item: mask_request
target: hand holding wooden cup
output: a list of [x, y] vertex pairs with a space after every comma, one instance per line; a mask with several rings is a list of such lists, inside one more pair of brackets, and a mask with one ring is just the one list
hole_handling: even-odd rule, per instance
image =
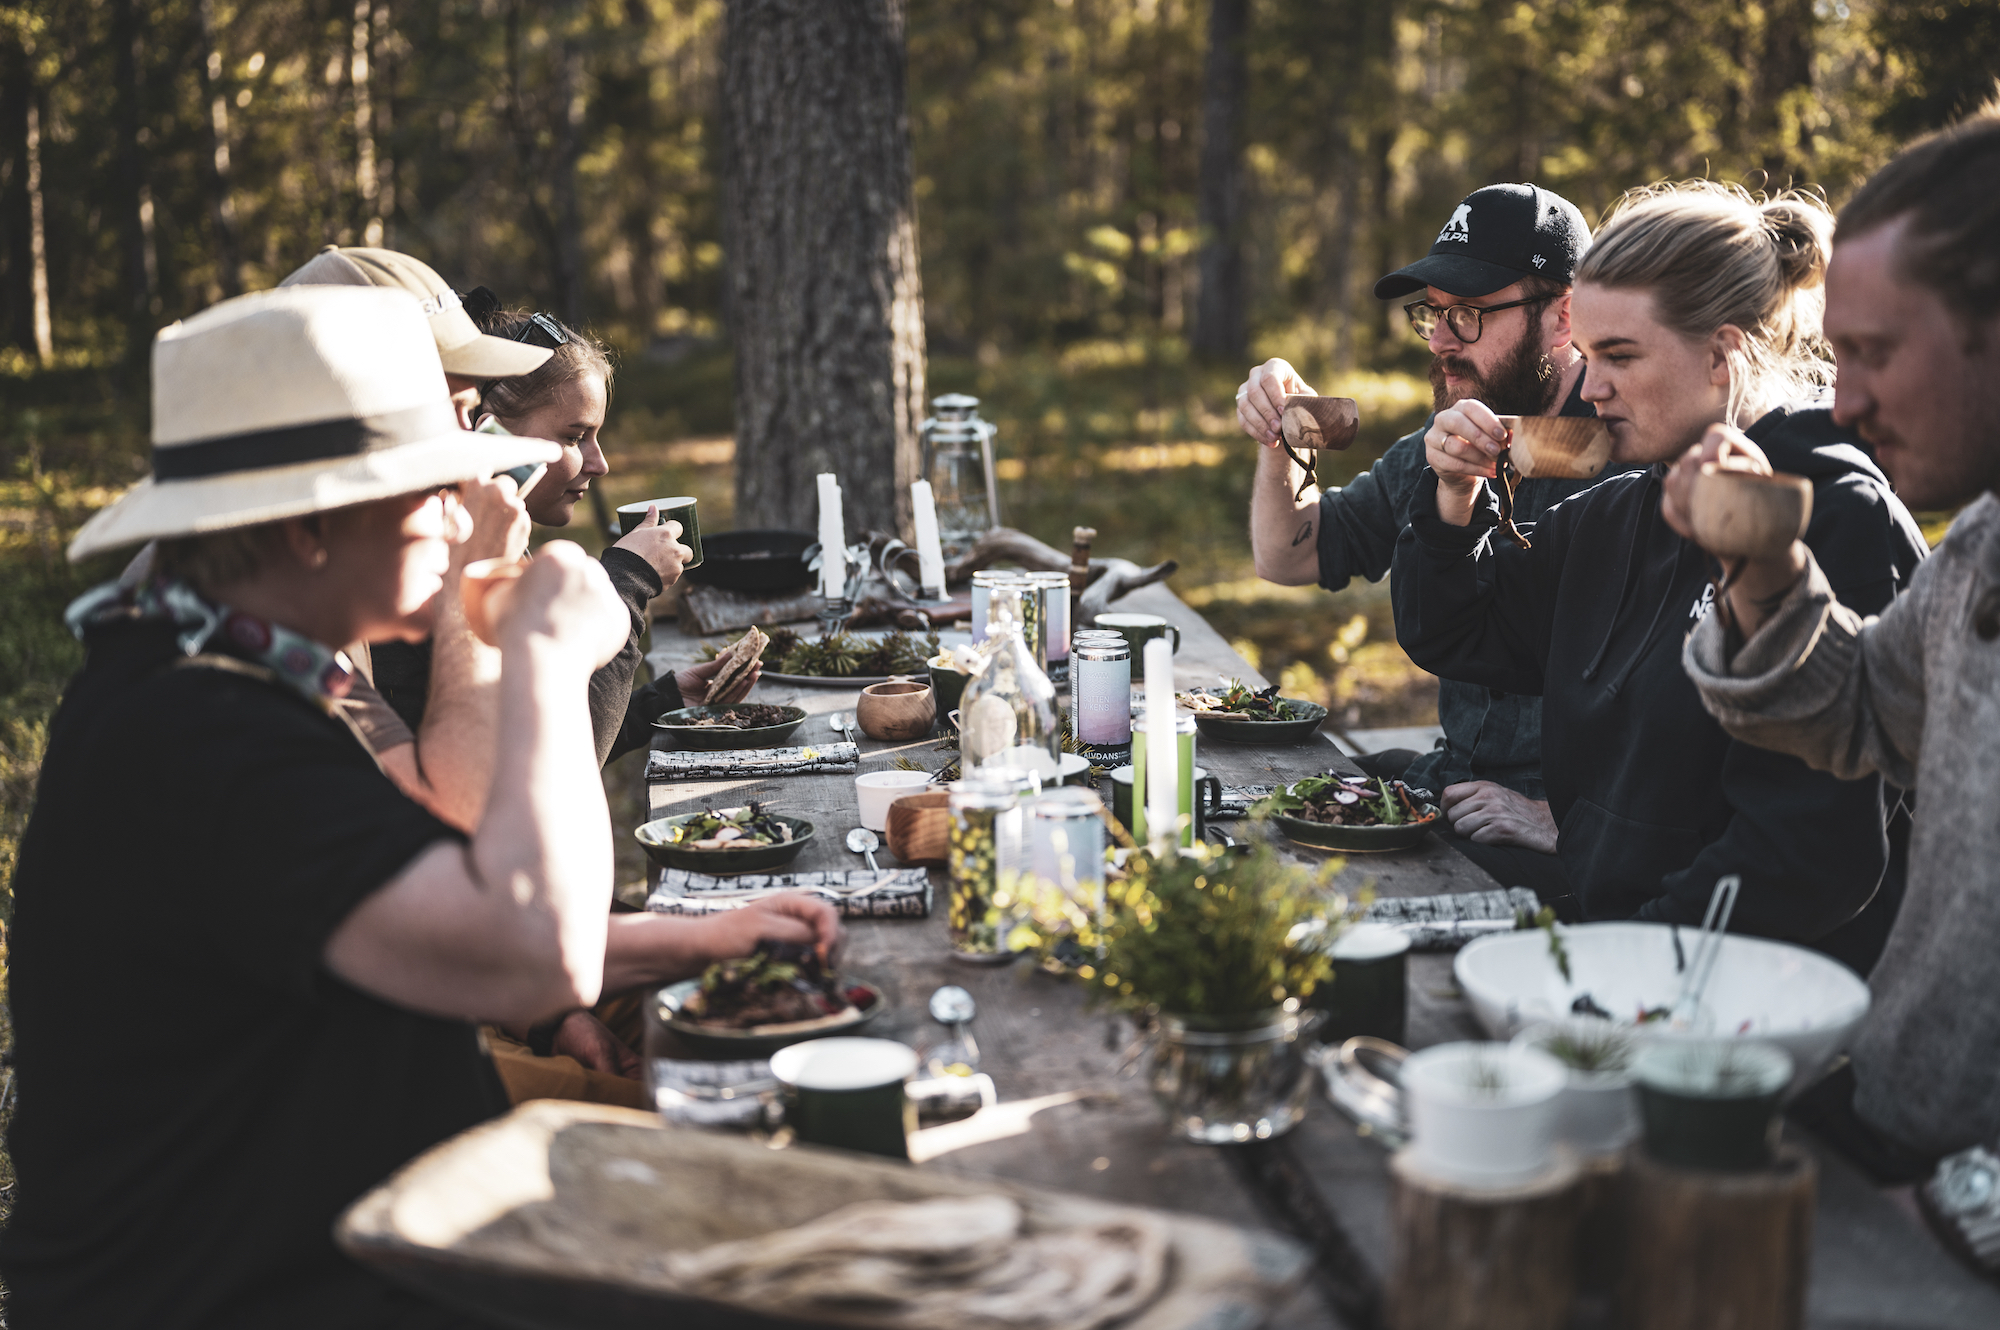
[[1352, 444], [1358, 433], [1358, 405], [1355, 399], [1293, 394], [1287, 396], [1280, 420], [1280, 439], [1292, 449], [1342, 451]]
[[1789, 562], [1791, 544], [1802, 537], [1811, 518], [1813, 493], [1809, 479], [1775, 473], [1761, 450], [1737, 428], [1717, 424], [1675, 464], [1665, 480], [1662, 514], [1677, 532], [1723, 560], [1751, 559]]
[[461, 580], [461, 599], [468, 625], [479, 641], [498, 647], [497, 624], [507, 616], [518, 581], [527, 566], [518, 559], [492, 558], [472, 562], [464, 568]]

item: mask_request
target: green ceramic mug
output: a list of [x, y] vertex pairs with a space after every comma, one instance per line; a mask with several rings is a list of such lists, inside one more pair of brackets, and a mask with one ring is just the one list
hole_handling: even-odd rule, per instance
[[[1180, 788], [1180, 814], [1191, 819], [1190, 827], [1182, 832], [1182, 844], [1190, 847], [1204, 834], [1209, 815], [1222, 811], [1222, 782], [1202, 768], [1193, 768], [1192, 780], [1182, 782]], [[1135, 825], [1133, 805], [1135, 770], [1129, 764], [1108, 772], [1112, 787], [1112, 808], [1114, 817], [1143, 844], [1147, 831], [1142, 807]]]
[[1381, 923], [1353, 923], [1341, 931], [1328, 949], [1335, 969], [1331, 981], [1318, 985], [1309, 1002], [1328, 1015], [1316, 1034], [1321, 1041], [1337, 1047], [1353, 1036], [1369, 1036], [1400, 1045], [1407, 1043], [1407, 962], [1410, 943], [1409, 934]]
[[811, 1040], [779, 1050], [770, 1057], [771, 1074], [781, 1085], [788, 1123], [799, 1141], [907, 1159], [907, 1134], [915, 1128], [916, 1111], [905, 1090], [905, 1082], [915, 1073], [920, 1059], [914, 1049], [892, 1040], [852, 1037]]
[[620, 533], [627, 533], [644, 524], [649, 507], [658, 507], [658, 524], [674, 521], [681, 524], [682, 531], [678, 541], [690, 549], [691, 557], [682, 567], [689, 568], [701, 566], [704, 556], [695, 497], [677, 496], [656, 499], [618, 506], [617, 510]]
[[1096, 627], [1116, 632], [1127, 641], [1131, 650], [1131, 676], [1134, 684], [1144, 679], [1143, 655], [1146, 643], [1155, 638], [1170, 634], [1171, 647], [1177, 653], [1181, 637], [1179, 629], [1162, 616], [1140, 613], [1112, 612], [1097, 614], [1095, 621]]

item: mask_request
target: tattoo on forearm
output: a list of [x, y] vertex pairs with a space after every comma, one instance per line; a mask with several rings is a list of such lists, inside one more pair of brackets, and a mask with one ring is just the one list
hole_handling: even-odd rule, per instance
[[1295, 548], [1312, 538], [1314, 526], [1311, 520], [1303, 522], [1291, 544]]

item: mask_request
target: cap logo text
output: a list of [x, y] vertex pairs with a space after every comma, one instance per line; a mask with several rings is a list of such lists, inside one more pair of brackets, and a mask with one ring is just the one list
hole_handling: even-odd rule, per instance
[[1468, 244], [1470, 239], [1469, 230], [1470, 211], [1468, 204], [1460, 203], [1438, 237], [1437, 242], [1454, 241]]
[[1539, 270], [1544, 266], [1546, 261], [1543, 255], [1533, 255], [1532, 262], [1535, 268]]
[[425, 316], [432, 316], [461, 307], [461, 302], [456, 292], [448, 288], [421, 299], [420, 304]]

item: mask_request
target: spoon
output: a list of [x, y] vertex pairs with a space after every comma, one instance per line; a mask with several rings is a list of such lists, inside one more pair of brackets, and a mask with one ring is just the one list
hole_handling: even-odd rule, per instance
[[879, 874], [880, 870], [873, 851], [880, 845], [878, 837], [872, 832], [863, 828], [856, 828], [848, 832], [845, 843], [850, 851], [864, 855], [870, 870]]
[[929, 1013], [933, 1020], [948, 1026], [970, 1022], [976, 1015], [976, 1004], [971, 994], [965, 988], [955, 985], [938, 987], [929, 1000]]
[[844, 739], [852, 743], [853, 737], [851, 733], [852, 722], [845, 713], [835, 712], [830, 715], [828, 722], [830, 728]]

